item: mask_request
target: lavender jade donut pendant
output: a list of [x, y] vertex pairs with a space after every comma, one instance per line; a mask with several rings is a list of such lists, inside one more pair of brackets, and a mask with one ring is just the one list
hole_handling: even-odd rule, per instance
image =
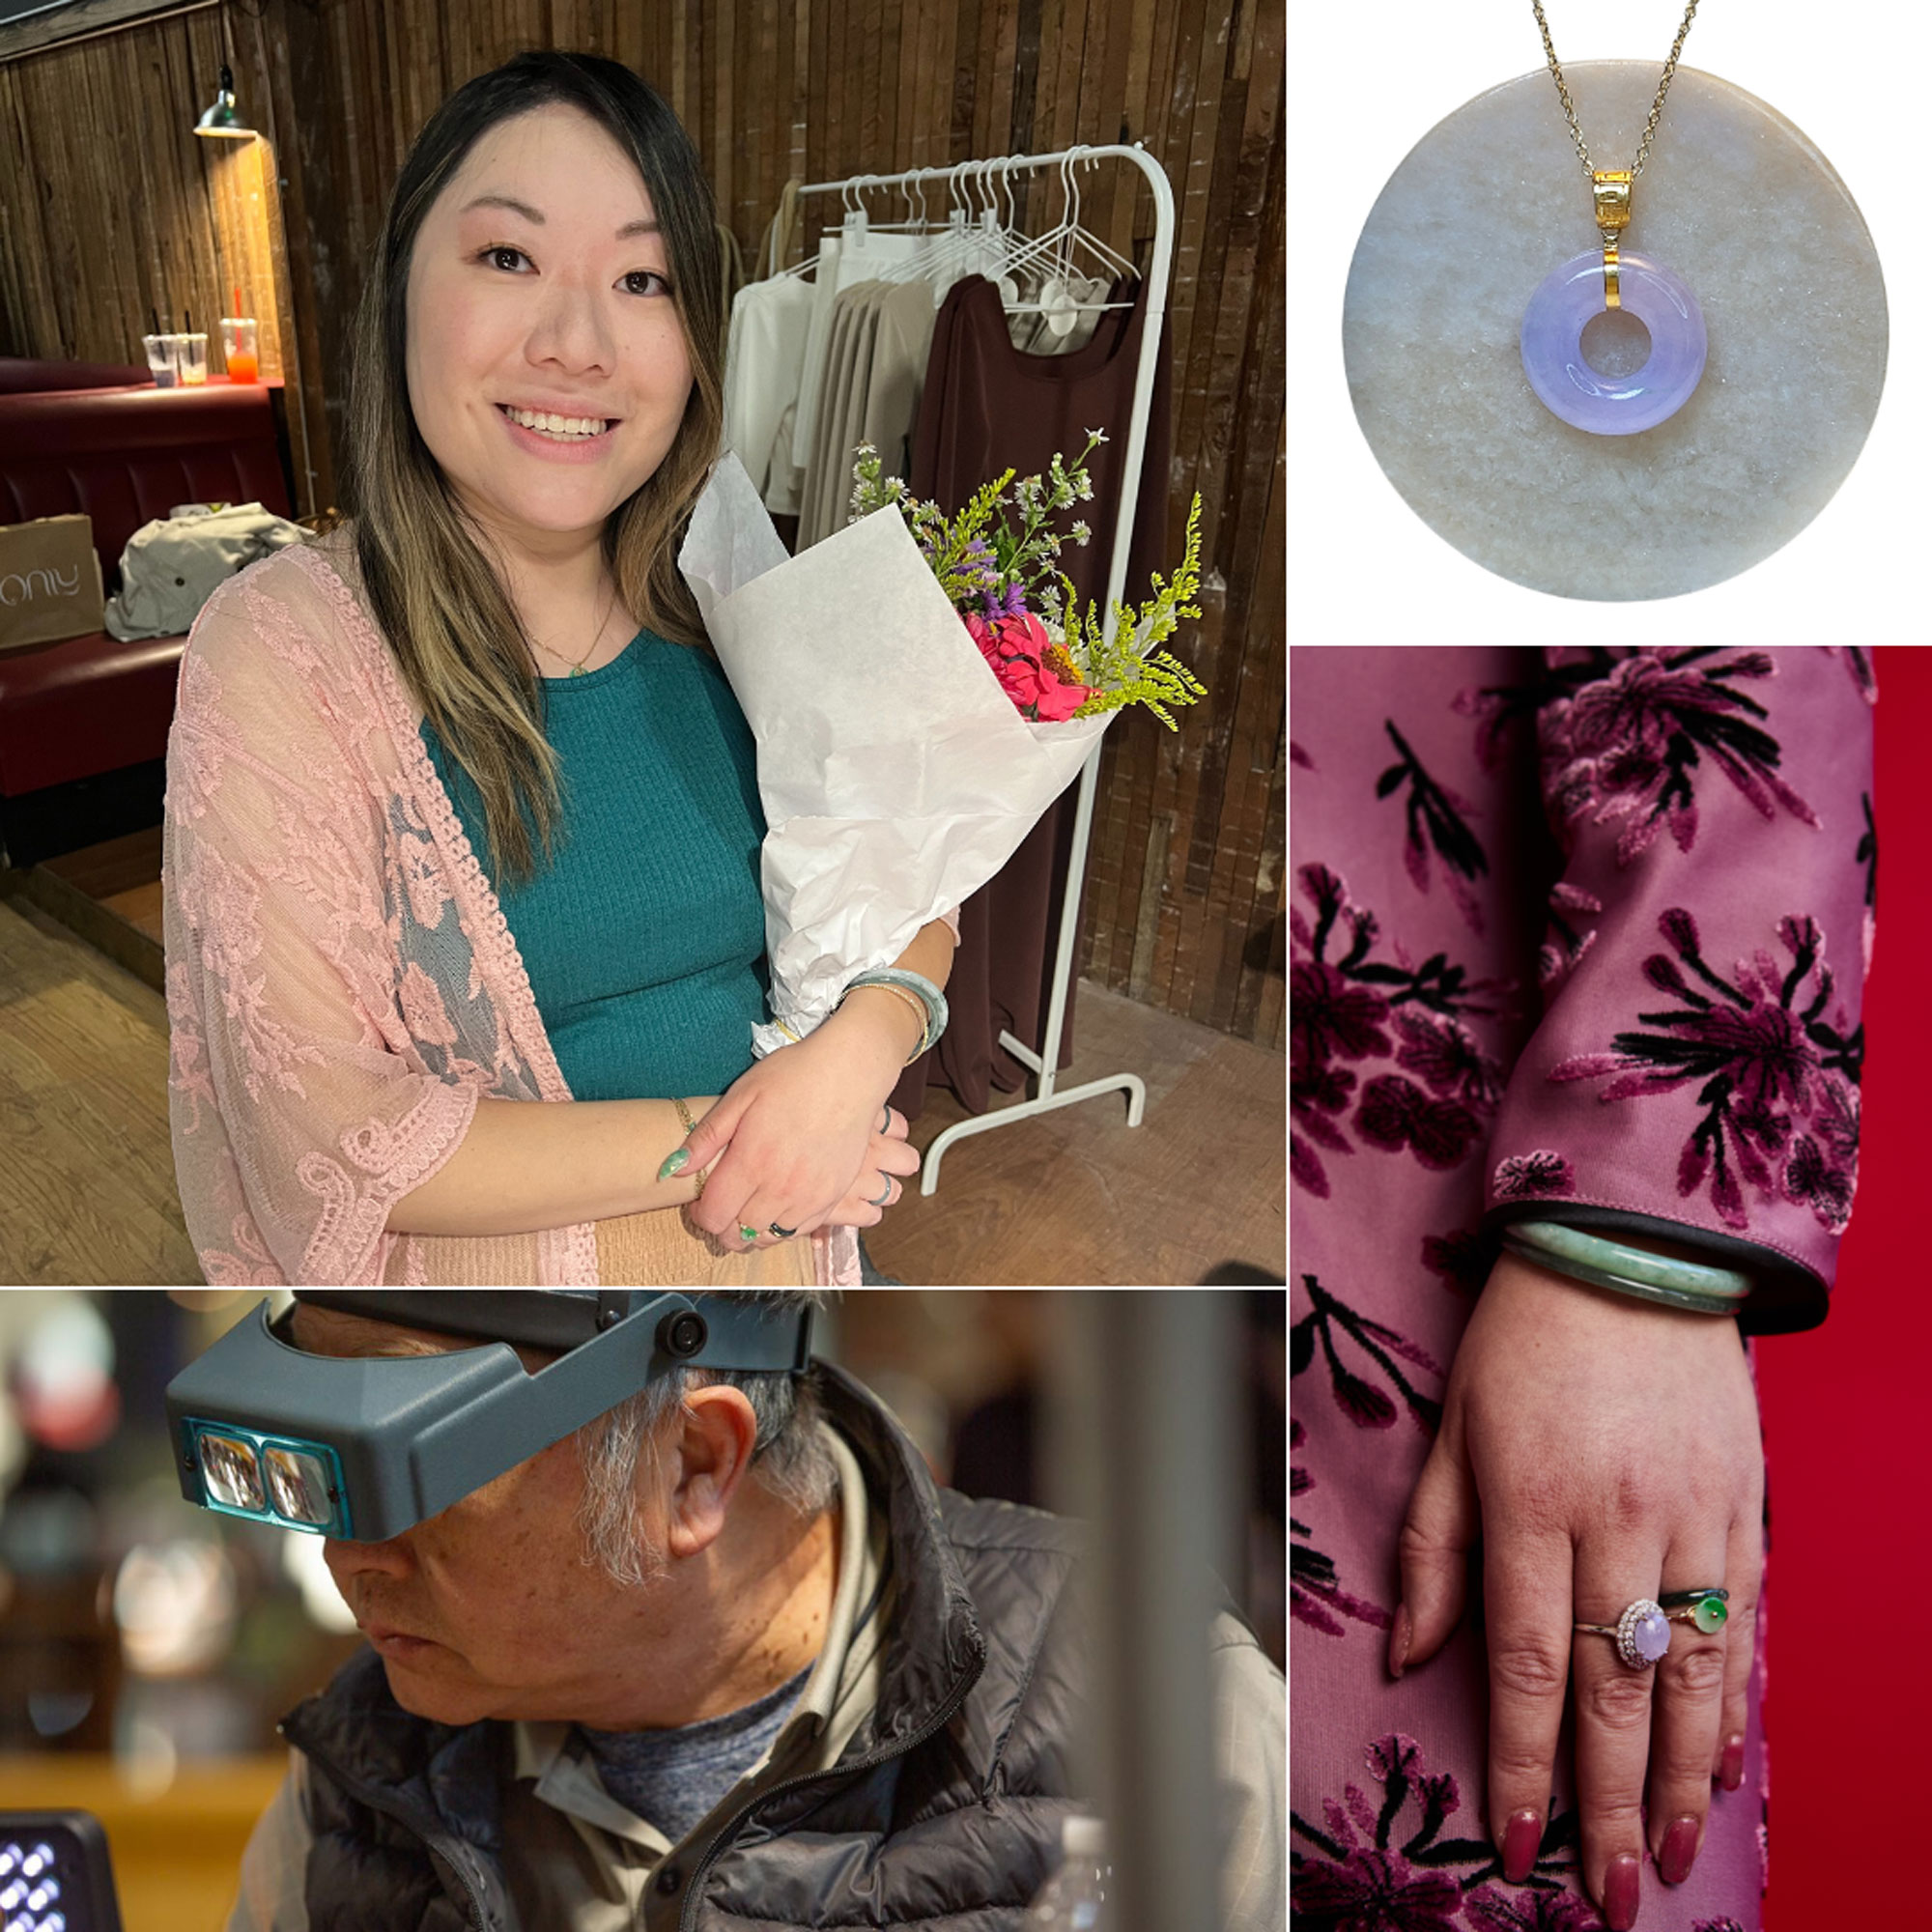
[[1604, 376], [1590, 366], [1581, 350], [1583, 327], [1606, 307], [1604, 255], [1595, 250], [1575, 256], [1545, 278], [1531, 298], [1520, 324], [1520, 355], [1525, 374], [1538, 398], [1558, 417], [1579, 429], [1598, 435], [1629, 435], [1652, 428], [1676, 412], [1695, 389], [1706, 365], [1707, 336], [1701, 311], [1688, 285], [1672, 270], [1638, 254], [1622, 254], [1620, 264], [1621, 305], [1641, 320], [1652, 341], [1644, 365], [1628, 376]]

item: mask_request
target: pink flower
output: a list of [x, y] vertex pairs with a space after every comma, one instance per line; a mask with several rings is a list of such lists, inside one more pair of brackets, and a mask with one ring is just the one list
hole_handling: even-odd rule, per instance
[[1037, 719], [1046, 722], [1062, 722], [1070, 718], [1091, 695], [1088, 687], [1080, 684], [1066, 684], [1048, 674], [1041, 679], [1037, 710]]
[[1065, 681], [1051, 661], [1052, 640], [1038, 617], [1024, 611], [991, 620], [975, 613], [963, 613], [963, 622], [1005, 690], [1024, 715], [1040, 721], [1061, 722], [1070, 717], [1091, 695], [1089, 686]]

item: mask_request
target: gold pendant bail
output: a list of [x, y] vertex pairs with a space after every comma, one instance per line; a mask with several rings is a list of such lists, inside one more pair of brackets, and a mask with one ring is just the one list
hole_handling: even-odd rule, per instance
[[1621, 308], [1619, 251], [1622, 231], [1629, 225], [1634, 173], [1630, 170], [1593, 170], [1593, 186], [1596, 216], [1604, 251], [1605, 296], [1606, 309]]

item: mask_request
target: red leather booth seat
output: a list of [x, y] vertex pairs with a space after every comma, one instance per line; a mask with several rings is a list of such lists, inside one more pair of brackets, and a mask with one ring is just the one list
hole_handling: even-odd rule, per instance
[[[120, 554], [135, 529], [186, 501], [259, 501], [278, 515], [292, 515], [268, 387], [225, 384], [187, 389], [91, 388], [0, 394], [0, 525], [77, 512], [89, 514], [108, 595], [118, 588]], [[103, 633], [0, 652], [0, 794], [10, 798], [164, 756], [185, 637], [121, 642]]]
[[152, 384], [151, 373], [143, 366], [100, 363], [70, 362], [34, 358], [0, 356], [0, 394], [23, 392]]

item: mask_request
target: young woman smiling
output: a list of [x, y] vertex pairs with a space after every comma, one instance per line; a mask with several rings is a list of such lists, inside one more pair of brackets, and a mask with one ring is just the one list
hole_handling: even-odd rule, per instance
[[[859, 1281], [856, 1227], [875, 1223], [919, 1161], [886, 1098], [923, 1032], [909, 998], [865, 985], [810, 1038], [754, 1064], [749, 1038], [766, 995], [755, 748], [676, 567], [677, 543], [721, 445], [724, 328], [713, 198], [687, 134], [656, 93], [622, 66], [586, 54], [528, 52], [459, 88], [423, 128], [396, 184], [357, 320], [350, 411], [349, 520], [324, 539], [237, 577], [206, 608], [187, 647], [171, 753], [166, 871], [176, 1160], [188, 1225], [213, 1279], [240, 1269], [287, 1280]], [[958, 929], [952, 916], [921, 931], [897, 964], [944, 985]], [[660, 1165], [707, 1113], [687, 1172], [658, 1179]]]

